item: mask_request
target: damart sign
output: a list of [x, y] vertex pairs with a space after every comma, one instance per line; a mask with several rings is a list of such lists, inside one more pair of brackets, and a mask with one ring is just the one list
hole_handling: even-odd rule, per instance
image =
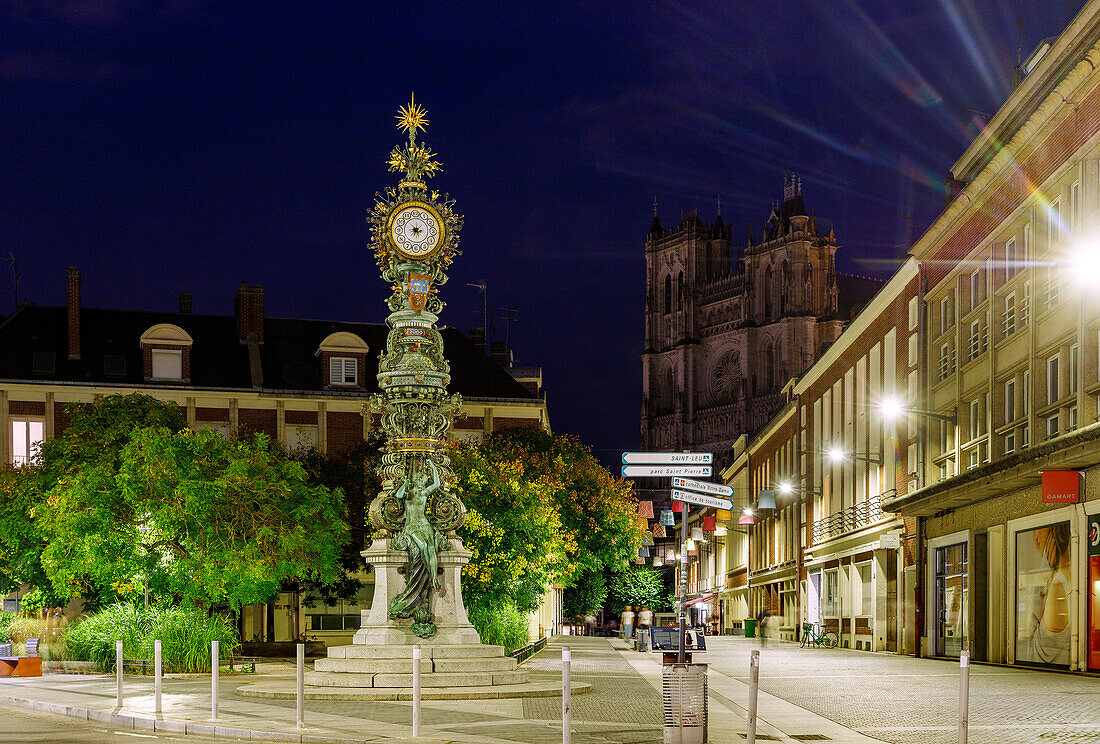
[[1083, 472], [1075, 470], [1059, 471], [1042, 471], [1042, 503], [1080, 503], [1083, 491]]

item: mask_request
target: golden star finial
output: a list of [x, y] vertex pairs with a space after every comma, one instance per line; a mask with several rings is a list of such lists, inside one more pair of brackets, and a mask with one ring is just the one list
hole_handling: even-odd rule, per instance
[[408, 106], [399, 108], [399, 113], [396, 117], [398, 129], [408, 132], [411, 138], [414, 137], [417, 130], [424, 131], [429, 122], [426, 118], [426, 109], [420, 106], [415, 103], [415, 94], [412, 93]]

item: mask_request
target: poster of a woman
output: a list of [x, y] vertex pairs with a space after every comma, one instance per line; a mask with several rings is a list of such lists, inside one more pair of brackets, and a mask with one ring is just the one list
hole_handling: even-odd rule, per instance
[[1016, 533], [1017, 605], [1017, 638], [1016, 661], [1056, 665], [1069, 665], [1071, 636], [1070, 617], [1071, 576], [1070, 559], [1070, 526], [1068, 521]]

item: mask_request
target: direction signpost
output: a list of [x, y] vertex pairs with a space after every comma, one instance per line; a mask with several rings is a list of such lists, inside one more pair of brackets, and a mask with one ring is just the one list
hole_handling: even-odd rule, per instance
[[680, 542], [681, 546], [679, 572], [680, 589], [679, 618], [680, 624], [678, 662], [683, 663], [685, 659], [686, 627], [687, 547], [689, 504], [733, 510], [732, 500], [733, 489], [724, 485], [695, 480], [685, 476], [704, 477], [712, 476], [713, 453], [669, 452], [624, 452], [622, 456], [622, 477], [672, 477], [672, 499], [683, 503]]
[[671, 494], [673, 499], [688, 504], [694, 504], [707, 507], [732, 511], [733, 505], [731, 500], [699, 493], [672, 489]]

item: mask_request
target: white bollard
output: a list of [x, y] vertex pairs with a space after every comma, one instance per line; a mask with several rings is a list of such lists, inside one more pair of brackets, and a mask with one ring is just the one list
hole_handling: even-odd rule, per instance
[[123, 670], [124, 664], [123, 641], [119, 640], [116, 643], [116, 707], [121, 708], [123, 704]]
[[562, 651], [562, 661], [563, 665], [562, 674], [562, 724], [563, 728], [562, 737], [563, 744], [570, 744], [571, 738], [571, 683], [570, 678], [571, 652], [569, 646], [563, 646]]
[[751, 653], [747, 729], [747, 744], [755, 744], [756, 736], [759, 671], [759, 651], [754, 649]]
[[968, 709], [969, 687], [969, 651], [963, 650], [960, 655], [960, 667], [961, 671], [960, 686], [959, 711], [959, 723], [958, 738], [959, 744], [967, 744], [968, 734]]
[[301, 643], [297, 644], [296, 675], [296, 696], [297, 700], [296, 711], [297, 728], [301, 729], [305, 727], [304, 720], [304, 653], [305, 645]]
[[212, 713], [211, 720], [215, 722], [218, 718], [218, 697], [219, 675], [219, 662], [220, 642], [214, 639], [211, 643], [211, 693], [212, 695], [211, 708]]
[[421, 646], [418, 644], [413, 646], [412, 655], [413, 717], [412, 722], [412, 733], [413, 737], [419, 737], [421, 730], [421, 663], [422, 651]]
[[162, 710], [162, 645], [160, 640], [154, 640], [154, 683], [155, 713], [160, 714]]

